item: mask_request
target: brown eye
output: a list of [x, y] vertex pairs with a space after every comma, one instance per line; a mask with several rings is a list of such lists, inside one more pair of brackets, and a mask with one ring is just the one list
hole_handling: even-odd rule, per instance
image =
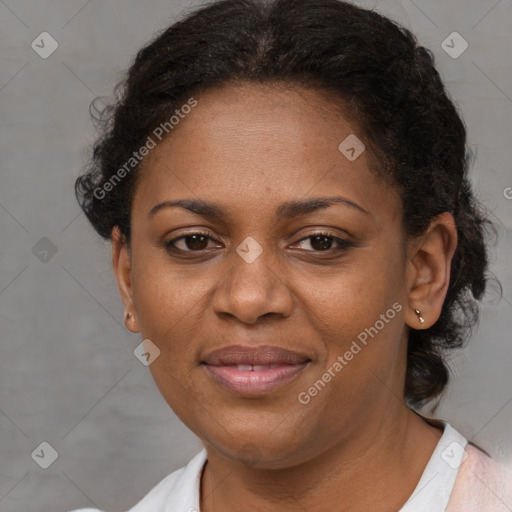
[[[188, 233], [165, 243], [165, 248], [172, 252], [198, 252], [208, 249], [208, 241], [216, 241], [206, 233], [194, 232], [192, 233]], [[178, 247], [177, 243], [180, 243], [182, 247]]]
[[310, 243], [314, 250], [319, 250], [321, 251], [330, 249], [334, 241], [333, 237], [330, 237], [322, 235], [317, 235], [310, 237], [311, 241]]
[[[321, 252], [336, 251], [344, 250], [355, 245], [352, 242], [333, 235], [332, 233], [326, 232], [320, 232], [318, 233], [314, 233], [302, 239], [298, 243], [300, 244], [307, 240], [310, 240], [309, 244], [312, 249], [305, 249], [308, 251], [317, 251]], [[335, 244], [338, 246], [333, 248], [333, 244]]]
[[202, 250], [206, 248], [208, 242], [208, 238], [203, 235], [199, 234], [195, 234], [189, 236], [183, 237], [185, 244], [189, 249], [198, 250]]

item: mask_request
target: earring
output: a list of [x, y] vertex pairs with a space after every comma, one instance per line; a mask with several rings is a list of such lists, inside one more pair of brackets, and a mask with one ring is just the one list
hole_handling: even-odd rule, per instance
[[132, 313], [126, 312], [125, 315], [125, 320], [127, 320], [131, 318], [132, 318], [133, 314], [132, 316]]
[[415, 309], [415, 313], [418, 315], [418, 319], [420, 323], [424, 323], [424, 319], [421, 315], [421, 311], [419, 309]]

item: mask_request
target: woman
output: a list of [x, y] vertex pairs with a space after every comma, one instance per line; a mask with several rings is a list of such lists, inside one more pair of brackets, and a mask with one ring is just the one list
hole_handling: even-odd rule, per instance
[[169, 28], [138, 53], [117, 102], [104, 113], [105, 132], [95, 147], [90, 169], [76, 181], [77, 198], [99, 235], [112, 240], [114, 269], [125, 310], [126, 327], [144, 339], [144, 355], [160, 392], [174, 412], [203, 441], [204, 449], [183, 468], [167, 476], [129, 512], [188, 511], [397, 511], [408, 512], [508, 510], [505, 479], [492, 459], [445, 422], [424, 417], [414, 410], [441, 397], [448, 383], [447, 352], [461, 346], [477, 317], [477, 301], [483, 296], [487, 282], [486, 219], [470, 188], [465, 128], [436, 71], [430, 51], [418, 45], [412, 33], [376, 13], [336, 0], [223, 0], [200, 9]]

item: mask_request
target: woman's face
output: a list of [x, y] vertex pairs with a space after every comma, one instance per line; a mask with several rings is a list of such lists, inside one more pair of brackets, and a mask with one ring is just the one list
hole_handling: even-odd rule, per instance
[[[161, 394], [182, 421], [208, 445], [234, 459], [255, 459], [261, 467], [285, 467], [322, 453], [403, 404], [407, 327], [409, 313], [407, 268], [401, 221], [402, 209], [398, 194], [369, 171], [366, 150], [354, 159], [362, 148], [347, 138], [361, 134], [325, 99], [312, 90], [243, 85], [231, 85], [205, 93], [169, 136], [146, 157], [133, 201], [131, 254], [121, 245], [116, 271], [127, 309], [135, 314], [131, 329], [157, 346], [161, 353], [149, 366]], [[214, 204], [219, 216], [166, 204], [178, 200]], [[234, 347], [265, 348], [253, 355], [253, 370], [242, 349], [214, 359], [211, 352]], [[291, 203], [338, 197], [342, 200], [323, 207], [288, 207]], [[269, 347], [290, 351], [293, 355], [273, 352]], [[327, 237], [316, 237], [317, 232], [327, 232]]]

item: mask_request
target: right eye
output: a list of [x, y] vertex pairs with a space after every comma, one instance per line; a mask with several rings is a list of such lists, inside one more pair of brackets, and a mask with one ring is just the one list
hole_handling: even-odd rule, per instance
[[[181, 253], [199, 252], [207, 249], [208, 240], [218, 242], [207, 233], [201, 232], [190, 232], [173, 239], [165, 243], [164, 245], [167, 250], [172, 253], [182, 252]], [[181, 242], [182, 248], [176, 245]]]

